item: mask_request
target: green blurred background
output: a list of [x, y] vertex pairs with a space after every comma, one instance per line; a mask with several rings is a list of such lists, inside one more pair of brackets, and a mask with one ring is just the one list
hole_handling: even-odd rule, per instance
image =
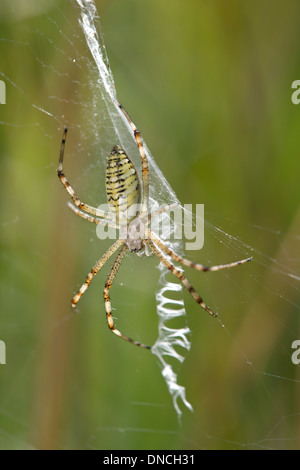
[[[189, 325], [192, 331], [192, 348], [178, 371], [180, 384], [185, 385], [194, 413], [184, 409], [180, 425], [154, 355], [117, 339], [107, 328], [101, 292], [107, 271], [100, 273], [80, 306], [81, 315], [73, 316], [69, 306], [70, 298], [107, 245], [97, 240], [93, 229], [66, 208], [67, 197], [56, 176], [62, 118], [76, 112], [71, 82], [88, 80], [84, 74], [72, 75], [68, 40], [77, 26], [77, 11], [68, 0], [36, 1], [14, 0], [0, 3], [0, 78], [6, 82], [6, 105], [0, 105], [1, 211], [1, 284], [0, 337], [7, 347], [6, 365], [0, 365], [0, 448], [103, 449], [161, 449], [300, 448], [299, 367], [291, 363], [291, 342], [299, 338], [299, 255], [300, 214], [299, 209], [299, 142], [300, 108], [291, 102], [292, 82], [300, 78], [300, 1], [194, 0], [96, 0], [118, 96], [142, 132], [152, 154], [182, 203], [204, 203], [207, 226], [204, 250], [187, 254], [203, 263], [228, 262], [251, 253], [253, 262], [235, 271], [212, 274], [189, 273], [189, 278], [210, 306], [220, 312], [220, 321], [210, 318], [184, 293]], [[112, 294], [121, 330], [150, 344], [156, 339], [157, 327], [155, 296], [159, 274], [155, 260], [127, 256]], [[87, 54], [82, 36], [74, 46], [81, 55]], [[79, 185], [85, 162], [78, 162], [76, 181]], [[50, 110], [55, 100], [54, 118], [36, 108]], [[69, 70], [68, 81], [59, 71]], [[86, 201], [83, 185], [80, 195]]]

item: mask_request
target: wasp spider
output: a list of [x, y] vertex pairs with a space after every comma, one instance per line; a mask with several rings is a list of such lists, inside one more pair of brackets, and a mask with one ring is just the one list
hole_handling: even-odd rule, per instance
[[[206, 304], [187, 279], [182, 273], [166, 256], [167, 255], [175, 261], [196, 270], [205, 272], [226, 269], [248, 262], [251, 258], [245, 259], [227, 264], [208, 267], [183, 258], [168, 247], [148, 227], [150, 219], [154, 214], [148, 213], [149, 201], [149, 172], [147, 159], [140, 133], [121, 104], [116, 103], [125, 116], [133, 132], [142, 162], [142, 189], [140, 184], [138, 175], [134, 165], [123, 149], [119, 146], [114, 146], [108, 158], [106, 173], [106, 191], [109, 213], [98, 209], [82, 202], [78, 197], [64, 174], [63, 165], [67, 129], [64, 130], [61, 147], [57, 172], [59, 178], [73, 201], [68, 204], [77, 215], [95, 224], [107, 224], [120, 229], [122, 221], [126, 220], [127, 235], [118, 239], [106, 252], [92, 268], [79, 290], [74, 296], [71, 302], [72, 307], [75, 308], [82, 295], [86, 292], [94, 277], [117, 250], [119, 250], [111, 268], [104, 287], [104, 300], [107, 319], [110, 330], [118, 336], [140, 347], [151, 349], [151, 347], [134, 340], [120, 332], [115, 326], [112, 315], [112, 311], [109, 293], [118, 270], [125, 255], [128, 250], [140, 254], [144, 249], [149, 254], [155, 254], [168, 270], [169, 270], [179, 279], [198, 304], [212, 316], [217, 316]], [[126, 214], [134, 205], [141, 208], [133, 217], [122, 218], [122, 214]], [[131, 226], [139, 226], [139, 236], [131, 236]], [[156, 214], [169, 210], [171, 206], [167, 206], [154, 213]]]

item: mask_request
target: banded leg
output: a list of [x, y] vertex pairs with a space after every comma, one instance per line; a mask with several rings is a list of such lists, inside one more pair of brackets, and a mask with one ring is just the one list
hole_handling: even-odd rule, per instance
[[142, 161], [142, 180], [143, 186], [142, 213], [148, 212], [149, 189], [149, 175], [148, 162], [147, 158], [142, 141], [140, 133], [130, 118], [128, 114], [122, 105], [116, 100], [116, 104], [123, 113], [129, 123], [134, 135], [138, 148]]
[[217, 314], [212, 311], [205, 303], [203, 300], [195, 290], [190, 283], [185, 277], [180, 270], [179, 270], [171, 263], [167, 259], [156, 246], [151, 239], [145, 239], [145, 244], [146, 242], [153, 252], [166, 267], [178, 278], [187, 289], [196, 302], [213, 317], [217, 317]]
[[146, 236], [147, 236], [154, 241], [156, 245], [160, 248], [177, 262], [181, 263], [186, 266], [202, 272], [210, 272], [217, 271], [234, 267], [248, 262], [252, 260], [252, 258], [249, 258], [230, 263], [226, 264], [219, 265], [213, 266], [205, 266], [201, 264], [195, 263], [183, 258], [168, 247], [152, 232], [148, 229], [146, 232]]
[[165, 212], [169, 211], [174, 208], [178, 206], [179, 208], [179, 204], [177, 203], [174, 203], [167, 205], [154, 211], [149, 214], [147, 214], [141, 219], [147, 218], [147, 225], [149, 224], [152, 218], [156, 217]]
[[113, 244], [93, 267], [87, 276], [85, 282], [84, 282], [79, 290], [72, 299], [71, 303], [72, 307], [74, 309], [82, 296], [86, 291], [91, 283], [94, 277], [109, 259], [114, 253], [124, 242], [121, 238]]
[[76, 195], [74, 190], [68, 181], [64, 173], [63, 166], [63, 160], [64, 156], [67, 133], [68, 129], [65, 128], [62, 139], [60, 153], [58, 166], [57, 171], [58, 176], [66, 190], [73, 200], [75, 204], [79, 209], [83, 210], [88, 213], [98, 217], [108, 217], [109, 214], [82, 202]]
[[66, 203], [70, 209], [77, 215], [86, 220], [93, 223], [111, 227], [114, 228], [118, 228], [117, 224], [112, 223], [111, 218], [110, 220], [102, 219], [89, 215], [82, 211], [76, 206], [70, 202]]
[[111, 331], [118, 336], [131, 343], [137, 346], [147, 349], [151, 349], [151, 347], [136, 341], [124, 335], [118, 330], [115, 327], [112, 315], [111, 313], [112, 311], [109, 293], [109, 291], [112, 285], [121, 263], [124, 257], [127, 250], [128, 250], [128, 246], [124, 245], [120, 251], [117, 257], [114, 262], [107, 279], [104, 290], [104, 297], [106, 313], [107, 317], [108, 325]]

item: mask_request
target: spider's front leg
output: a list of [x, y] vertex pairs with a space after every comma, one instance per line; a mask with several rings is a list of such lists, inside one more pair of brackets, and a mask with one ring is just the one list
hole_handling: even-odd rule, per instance
[[[75, 204], [78, 208], [94, 216], [108, 219], [109, 214], [104, 211], [100, 210], [81, 201], [76, 194], [73, 188], [66, 177], [64, 172], [63, 165], [66, 141], [68, 129], [65, 128], [62, 139], [58, 165], [57, 172], [58, 177]], [[81, 214], [76, 214], [79, 215]]]
[[120, 109], [127, 120], [133, 132], [140, 155], [142, 162], [142, 179], [143, 185], [142, 214], [148, 213], [149, 197], [149, 174], [148, 161], [145, 150], [143, 144], [140, 132], [129, 116], [127, 112], [121, 104], [115, 99], [116, 106]]

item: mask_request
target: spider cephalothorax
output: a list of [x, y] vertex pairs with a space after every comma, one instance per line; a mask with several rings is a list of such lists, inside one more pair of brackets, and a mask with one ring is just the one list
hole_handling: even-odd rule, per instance
[[251, 258], [245, 259], [227, 264], [208, 267], [183, 258], [168, 247], [149, 227], [149, 222], [153, 216], [169, 210], [171, 206], [167, 206], [151, 214], [149, 210], [149, 175], [148, 162], [140, 134], [136, 127], [122, 106], [116, 101], [117, 107], [122, 111], [132, 129], [138, 148], [142, 163], [142, 187], [140, 183], [136, 168], [124, 150], [118, 145], [114, 146], [108, 158], [106, 173], [106, 190], [109, 212], [106, 212], [81, 202], [65, 176], [63, 168], [63, 161], [67, 129], [65, 129], [62, 141], [58, 167], [58, 176], [74, 203], [69, 203], [70, 208], [79, 216], [93, 223], [108, 225], [119, 229], [119, 237], [94, 266], [88, 274], [84, 282], [71, 301], [73, 309], [89, 286], [93, 278], [116, 251], [119, 250], [108, 276], [104, 289], [104, 299], [108, 325], [112, 332], [135, 345], [150, 349], [150, 347], [126, 336], [116, 329], [111, 313], [111, 305], [109, 292], [117, 272], [125, 255], [128, 250], [141, 254], [145, 250], [146, 254], [154, 254], [183, 284], [198, 304], [213, 316], [217, 316], [205, 303], [182, 273], [166, 256], [167, 255], [175, 261], [199, 271], [216, 271], [233, 267], [248, 262]]

